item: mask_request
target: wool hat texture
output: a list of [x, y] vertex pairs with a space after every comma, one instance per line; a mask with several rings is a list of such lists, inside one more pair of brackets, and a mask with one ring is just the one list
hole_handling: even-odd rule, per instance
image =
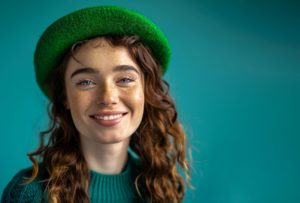
[[156, 25], [143, 15], [129, 9], [117, 6], [97, 6], [82, 9], [71, 13], [60, 18], [50, 25], [41, 36], [37, 44], [34, 55], [34, 63], [36, 78], [38, 84], [44, 94], [48, 97], [49, 85], [48, 87], [47, 79], [49, 75], [60, 63], [65, 54], [74, 43], [91, 38], [104, 35], [111, 35], [126, 36], [137, 35], [142, 43], [146, 45], [150, 48], [152, 54], [161, 66], [162, 68], [162, 72], [165, 73], [167, 69], [171, 53], [170, 46], [166, 37], [160, 29]]

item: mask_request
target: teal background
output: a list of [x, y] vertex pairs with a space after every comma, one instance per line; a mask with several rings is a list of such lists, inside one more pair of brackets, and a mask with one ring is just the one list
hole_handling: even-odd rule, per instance
[[47, 127], [47, 115], [45, 110], [47, 101], [35, 84], [33, 68], [33, 54], [36, 43], [40, 35], [47, 26], [59, 17], [74, 10], [87, 6], [106, 4], [113, 4], [128, 7], [143, 13], [155, 22], [167, 36], [172, 46], [172, 59], [169, 70], [165, 77], [171, 86], [171, 92], [176, 101], [180, 117], [188, 134], [193, 156], [192, 183], [196, 189], [188, 191], [184, 202], [227, 203], [300, 203], [300, 44], [300, 1], [272, 1], [230, 0], [226, 1], [178, 0], [151, 1], [135, 0], [19, 0], [1, 1], [0, 10], [0, 45], [1, 69], [0, 67], [1, 109], [0, 176], [0, 194], [8, 182], [17, 171], [30, 165], [25, 153], [36, 149], [38, 142], [38, 133]]

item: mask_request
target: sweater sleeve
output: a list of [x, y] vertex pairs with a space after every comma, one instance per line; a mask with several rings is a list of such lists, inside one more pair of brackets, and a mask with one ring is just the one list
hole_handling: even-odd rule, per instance
[[40, 202], [40, 201], [42, 197], [42, 189], [40, 185], [39, 185], [37, 181], [34, 181], [28, 184], [24, 183], [24, 178], [29, 176], [28, 175], [28, 169], [23, 169], [14, 176], [8, 184], [4, 190], [2, 195], [1, 202], [2, 203], [29, 203]]

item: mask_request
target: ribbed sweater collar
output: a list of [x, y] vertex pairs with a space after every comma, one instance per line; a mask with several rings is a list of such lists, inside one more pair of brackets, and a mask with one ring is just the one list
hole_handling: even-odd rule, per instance
[[92, 170], [90, 172], [90, 186], [89, 190], [90, 196], [92, 202], [115, 202], [117, 201], [124, 202], [124, 200], [131, 200], [137, 196], [136, 190], [134, 184], [135, 178], [137, 174], [135, 167], [134, 159], [129, 152], [129, 156], [127, 164], [125, 168], [121, 173], [117, 174], [102, 174]]

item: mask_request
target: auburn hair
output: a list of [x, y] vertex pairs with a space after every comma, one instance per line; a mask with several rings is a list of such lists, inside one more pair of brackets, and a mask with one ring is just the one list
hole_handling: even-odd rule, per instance
[[[101, 36], [112, 46], [116, 47], [121, 46], [127, 48], [132, 58], [139, 66], [142, 72], [144, 83], [145, 106], [144, 113], [141, 123], [135, 133], [131, 136], [130, 145], [131, 149], [139, 156], [140, 162], [140, 172], [135, 181], [135, 186], [138, 193], [145, 202], [181, 202], [185, 193], [185, 185], [184, 178], [189, 184], [190, 166], [186, 156], [185, 150], [186, 136], [181, 124], [178, 120], [177, 113], [174, 102], [170, 96], [168, 83], [162, 79], [162, 69], [151, 53], [150, 49], [141, 42], [137, 36]], [[39, 169], [39, 164], [37, 160], [41, 159], [42, 163], [45, 164], [46, 169], [49, 176], [46, 182], [46, 189], [50, 202], [78, 202], [89, 203], [88, 189], [90, 180], [89, 171], [81, 150], [79, 134], [72, 120], [70, 112], [65, 106], [66, 94], [64, 79], [67, 64], [70, 58], [73, 56], [74, 45], [64, 57], [61, 64], [51, 73], [48, 79], [50, 103], [49, 106], [49, 114], [50, 120], [49, 129], [40, 133], [40, 144], [37, 150], [28, 154], [29, 158], [33, 164], [32, 175], [27, 182], [28, 184], [37, 177]], [[179, 175], [183, 170], [185, 177]], [[86, 41], [75, 44], [78, 46]], [[46, 137], [48, 140], [46, 144]]]

